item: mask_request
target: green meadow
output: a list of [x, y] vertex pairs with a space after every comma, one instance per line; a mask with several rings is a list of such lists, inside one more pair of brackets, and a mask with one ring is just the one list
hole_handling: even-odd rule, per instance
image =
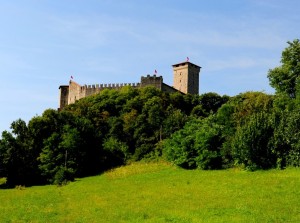
[[83, 178], [62, 187], [52, 185], [48, 186], [20, 187], [0, 190], [0, 222], [300, 222], [300, 169], [273, 170], [249, 172], [237, 169], [212, 171], [192, 170], [184, 170], [166, 163], [135, 163], [127, 166], [118, 168], [98, 176]]

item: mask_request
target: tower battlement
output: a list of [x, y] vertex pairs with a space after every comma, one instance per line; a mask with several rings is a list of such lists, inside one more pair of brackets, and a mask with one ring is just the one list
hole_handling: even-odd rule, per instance
[[141, 84], [140, 82], [141, 87], [152, 86], [157, 87], [155, 88], [161, 89], [163, 82], [163, 78], [162, 76], [158, 76], [154, 75], [152, 76], [148, 74], [146, 77], [142, 76], [141, 79]]

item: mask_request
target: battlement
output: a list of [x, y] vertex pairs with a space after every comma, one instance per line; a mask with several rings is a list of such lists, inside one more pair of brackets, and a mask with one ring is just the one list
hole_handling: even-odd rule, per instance
[[159, 89], [162, 89], [163, 79], [163, 77], [162, 76], [158, 76], [154, 75], [152, 76], [148, 74], [146, 77], [142, 76], [141, 79], [141, 87], [149, 86], [153, 86]]
[[80, 87], [80, 90], [83, 91], [90, 89], [97, 89], [101, 90], [106, 89], [119, 89], [126, 86], [130, 86], [136, 88], [136, 87], [140, 87], [140, 83], [116, 83], [118, 84], [112, 83], [114, 84], [101, 84], [89, 85], [85, 85]]
[[141, 80], [148, 80], [152, 81], [157, 80], [155, 81], [159, 80], [163, 80], [163, 77], [162, 76], [150, 75], [149, 74], [145, 77], [143, 76], [142, 75]]

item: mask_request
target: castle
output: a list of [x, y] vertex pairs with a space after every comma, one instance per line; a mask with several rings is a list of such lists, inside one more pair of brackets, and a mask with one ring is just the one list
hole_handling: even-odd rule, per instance
[[105, 89], [119, 89], [125, 86], [130, 86], [134, 88], [141, 88], [147, 86], [154, 86], [162, 91], [171, 93], [174, 92], [181, 92], [185, 94], [199, 94], [199, 76], [201, 67], [188, 61], [172, 65], [173, 67], [173, 87], [163, 83], [163, 77], [154, 75], [153, 76], [147, 75], [146, 77], [142, 76], [140, 83], [134, 83], [112, 84], [106, 84], [86, 85], [82, 86], [75, 82], [70, 79], [69, 85], [63, 85], [59, 86], [60, 99], [59, 100], [59, 110], [63, 109], [67, 105], [75, 103], [77, 99], [78, 100], [85, 97], [96, 94]]

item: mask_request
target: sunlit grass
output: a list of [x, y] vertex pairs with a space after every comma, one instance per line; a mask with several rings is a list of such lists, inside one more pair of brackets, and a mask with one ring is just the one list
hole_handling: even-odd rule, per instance
[[99, 176], [80, 179], [63, 187], [51, 186], [43, 186], [19, 189], [0, 189], [0, 222], [300, 222], [300, 169], [295, 169], [248, 172], [239, 170], [205, 171], [194, 170], [188, 171], [163, 163], [148, 164], [144, 163], [135, 163], [128, 166], [115, 169]]
[[6, 183], [6, 178], [0, 178], [0, 186]]

